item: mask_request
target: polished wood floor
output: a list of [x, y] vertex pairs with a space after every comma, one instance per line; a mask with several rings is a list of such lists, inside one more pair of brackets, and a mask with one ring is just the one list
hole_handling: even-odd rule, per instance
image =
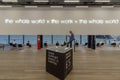
[[[120, 80], [120, 48], [107, 47], [97, 48], [97, 50], [93, 50], [82, 47], [78, 47], [80, 48], [77, 48], [75, 54], [74, 52], [73, 61], [73, 69], [69, 75], [67, 76], [65, 80]], [[46, 52], [45, 54], [45, 49], [39, 50], [41, 51], [36, 50], [36, 47], [32, 47], [34, 48], [17, 49], [7, 50], [3, 51], [1, 48], [0, 53], [0, 80], [60, 80], [45, 71], [45, 58]]]

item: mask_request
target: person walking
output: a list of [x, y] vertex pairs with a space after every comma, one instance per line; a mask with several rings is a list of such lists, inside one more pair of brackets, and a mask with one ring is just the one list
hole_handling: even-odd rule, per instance
[[70, 48], [72, 48], [72, 43], [75, 39], [74, 34], [72, 31], [69, 31], [70, 35], [68, 35], [69, 39], [69, 43], [68, 41], [67, 46], [68, 48], [70, 44]]

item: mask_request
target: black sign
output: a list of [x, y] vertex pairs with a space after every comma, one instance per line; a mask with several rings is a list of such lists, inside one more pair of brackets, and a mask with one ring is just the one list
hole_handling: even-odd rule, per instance
[[59, 79], [64, 80], [64, 79], [69, 73], [72, 69], [73, 67], [73, 63], [72, 62], [73, 60], [72, 55], [73, 57], [73, 53], [72, 49], [70, 49], [66, 52], [64, 53], [58, 52], [60, 51], [55, 51], [47, 49], [46, 52], [46, 71], [51, 74], [59, 78]]

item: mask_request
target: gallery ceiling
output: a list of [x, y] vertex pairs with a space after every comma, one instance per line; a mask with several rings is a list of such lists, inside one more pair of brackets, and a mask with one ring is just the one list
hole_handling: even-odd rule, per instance
[[118, 8], [120, 4], [120, 0], [0, 0], [0, 5], [3, 6], [40, 6], [38, 7], [45, 6], [91, 6], [93, 7], [96, 6], [94, 7], [99, 6], [118, 6]]

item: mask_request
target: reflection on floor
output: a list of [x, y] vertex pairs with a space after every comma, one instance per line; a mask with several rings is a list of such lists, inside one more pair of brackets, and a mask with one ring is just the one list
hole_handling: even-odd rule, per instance
[[[111, 47], [105, 47], [97, 48], [96, 50], [92, 50], [84, 47], [78, 47], [80, 48], [76, 48], [76, 52], [74, 53], [73, 60], [74, 64], [73, 62], [74, 67], [71, 73], [67, 76], [65, 80], [120, 80], [120, 48], [116, 47], [117, 48]], [[0, 80], [60, 80], [45, 71], [45, 58], [46, 54], [45, 48], [39, 51], [35, 48], [37, 47], [31, 47], [33, 48], [15, 49], [11, 50], [7, 50], [3, 51], [4, 50], [0, 50]]]

